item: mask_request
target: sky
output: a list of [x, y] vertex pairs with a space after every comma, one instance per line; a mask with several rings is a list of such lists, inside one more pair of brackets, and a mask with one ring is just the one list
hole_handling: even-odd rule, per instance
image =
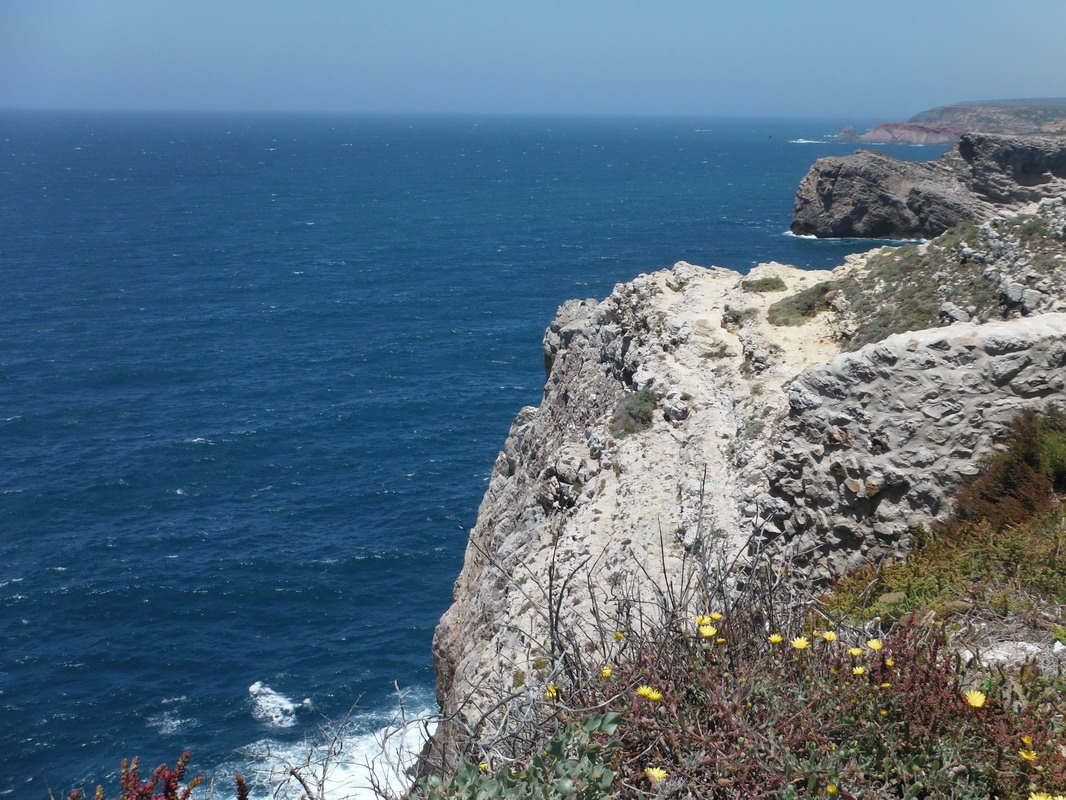
[[531, 113], [904, 119], [926, 108], [968, 100], [1066, 96], [1066, 0], [790, 0], [452, 0], [0, 0], [0, 108], [338, 112]]

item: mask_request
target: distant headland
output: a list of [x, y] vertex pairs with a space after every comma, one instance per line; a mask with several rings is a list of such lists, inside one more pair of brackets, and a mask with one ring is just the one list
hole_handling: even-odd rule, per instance
[[896, 143], [911, 144], [938, 144], [955, 142], [964, 132], [1011, 134], [1066, 132], [1066, 98], [1043, 98], [1038, 99], [994, 100], [963, 103], [936, 107], [922, 112], [903, 122], [885, 122], [860, 135], [853, 125], [847, 126], [836, 135], [837, 141], [876, 144]]

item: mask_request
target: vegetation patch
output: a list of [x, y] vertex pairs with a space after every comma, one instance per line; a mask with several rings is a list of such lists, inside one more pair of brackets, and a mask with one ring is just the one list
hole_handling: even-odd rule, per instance
[[767, 320], [771, 324], [777, 326], [794, 326], [803, 324], [828, 308], [828, 297], [830, 292], [837, 288], [837, 281], [829, 281], [816, 284], [796, 294], [778, 301], [768, 308]]
[[745, 291], [758, 293], [775, 292], [787, 290], [787, 286], [783, 280], [779, 277], [765, 277], [767, 278], [744, 280], [741, 281], [741, 288]]
[[613, 415], [610, 426], [611, 433], [616, 437], [621, 437], [645, 430], [651, 427], [653, 416], [657, 403], [657, 398], [654, 392], [648, 388], [639, 391], [625, 394], [620, 400]]
[[453, 777], [424, 779], [411, 796], [423, 800], [483, 798], [634, 800], [657, 797], [709, 800], [828, 798], [934, 798], [1026, 800], [1032, 791], [1066, 792], [1066, 756], [1058, 745], [1063, 729], [1058, 709], [1066, 699], [1066, 682], [1029, 673], [1010, 683], [996, 677], [979, 681], [959, 665], [935, 630], [909, 622], [882, 638], [822, 625], [795, 630], [757, 629], [732, 615], [714, 612], [683, 620], [651, 641], [635, 642], [616, 663], [602, 663], [577, 685], [548, 685], [540, 710], [547, 737], [525, 758], [495, 758], [484, 751], [462, 765]]
[[726, 307], [723, 312], [721, 325], [725, 328], [734, 330], [740, 327], [755, 316], [757, 312], [754, 308], [739, 309]]

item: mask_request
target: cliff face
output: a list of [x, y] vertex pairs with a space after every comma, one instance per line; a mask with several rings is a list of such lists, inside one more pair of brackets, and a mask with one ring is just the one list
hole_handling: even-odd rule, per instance
[[[548, 376], [541, 406], [522, 409], [496, 462], [455, 590], [455, 602], [439, 624], [434, 642], [439, 698], [445, 715], [458, 713], [482, 735], [501, 723], [499, 711], [482, 725], [478, 716], [519, 685], [541, 692], [548, 677], [540, 663], [552, 657], [544, 610], [554, 580], [560, 627], [570, 632], [585, 630], [593, 641], [594, 611], [618, 630], [633, 628], [632, 609], [683, 570], [681, 565], [699, 542], [713, 539], [722, 553], [738, 551], [747, 524], [743, 467], [765, 464], [768, 448], [758, 431], [787, 404], [781, 385], [807, 363], [824, 360], [838, 351], [827, 322], [815, 321], [802, 339], [764, 324], [765, 308], [783, 293], [748, 291], [737, 272], [682, 264], [617, 286], [605, 301], [572, 301], [561, 307], [543, 340]], [[649, 429], [624, 435], [615, 414], [642, 390], [654, 393]], [[748, 278], [777, 278], [794, 291], [828, 278], [828, 274], [766, 264]], [[630, 604], [628, 611], [617, 604], [623, 595]], [[564, 576], [576, 576], [561, 589]]]
[[[684, 264], [618, 285], [606, 300], [565, 303], [544, 337], [547, 383], [541, 406], [522, 409], [496, 462], [455, 590], [455, 602], [440, 622], [434, 642], [440, 704], [457, 722], [443, 726], [436, 755], [450, 761], [454, 743], [466, 736], [490, 738], [520, 711], [522, 695], [565, 680], [564, 660], [608, 661], [618, 643], [610, 634], [656, 623], [641, 614], [666, 587], [677, 586], [693, 563], [733, 581], [767, 554], [790, 567], [792, 580], [815, 584], [867, 559], [903, 551], [912, 528], [948, 511], [952, 491], [1020, 410], [1066, 400], [1066, 313], [1041, 313], [1066, 298], [1062, 282], [1049, 302], [1026, 307], [1006, 296], [1033, 263], [1024, 240], [993, 237], [1002, 253], [986, 280], [994, 297], [983, 323], [959, 322], [929, 330], [897, 334], [845, 354], [848, 307], [831, 305], [791, 326], [770, 325], [768, 311], [799, 292], [846, 280], [887, 304], [896, 300], [882, 279], [865, 280], [877, 264], [871, 255], [855, 256], [833, 272], [804, 271], [776, 264], [759, 266], [748, 275]], [[1066, 266], [1066, 204], [1055, 200], [1033, 210], [1043, 228], [1041, 257]], [[619, 426], [634, 401], [651, 399], [647, 428], [624, 434]]]
[[1016, 212], [1021, 206], [1048, 197], [1066, 195], [1066, 135], [1005, 136], [986, 134], [964, 134], [953, 148], [933, 162], [904, 162], [876, 152], [862, 151], [850, 156], [819, 159], [799, 184], [791, 226], [792, 233], [825, 237], [931, 238], [964, 221], [984, 222], [1000, 214]]

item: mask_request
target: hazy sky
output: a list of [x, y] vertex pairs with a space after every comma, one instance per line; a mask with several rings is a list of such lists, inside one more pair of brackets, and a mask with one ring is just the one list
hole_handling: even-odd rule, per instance
[[449, 112], [514, 112], [868, 117], [899, 120], [927, 107], [971, 99], [1066, 96], [1066, 0], [732, 0], [452, 0], [14, 0], [0, 0], [0, 108], [45, 108]]

